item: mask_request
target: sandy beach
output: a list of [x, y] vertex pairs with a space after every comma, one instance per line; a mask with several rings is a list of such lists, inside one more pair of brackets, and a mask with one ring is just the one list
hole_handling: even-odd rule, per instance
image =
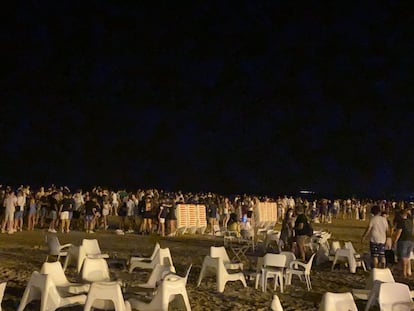
[[[83, 238], [98, 238], [102, 251], [109, 253], [112, 258], [127, 259], [133, 254], [142, 253], [151, 253], [156, 241], [163, 247], [169, 247], [178, 274], [184, 274], [185, 270], [189, 264], [193, 264], [189, 277], [187, 288], [192, 310], [196, 311], [209, 310], [269, 310], [273, 294], [278, 294], [284, 310], [317, 310], [323, 294], [327, 291], [340, 292], [349, 291], [353, 288], [363, 288], [369, 271], [365, 272], [359, 267], [354, 275], [342, 265], [332, 272], [330, 261], [319, 265], [314, 264], [311, 274], [313, 290], [307, 291], [305, 282], [300, 282], [298, 278], [293, 278], [292, 285], [285, 287], [285, 292], [269, 290], [265, 293], [254, 288], [254, 280], [248, 281], [248, 287], [244, 289], [240, 282], [228, 282], [223, 293], [217, 293], [215, 289], [215, 278], [205, 278], [199, 287], [195, 287], [199, 275], [203, 258], [208, 254], [210, 246], [222, 244], [222, 238], [208, 236], [192, 235], [170, 238], [162, 238], [156, 235], [144, 236], [133, 234], [117, 235], [112, 231], [100, 231], [93, 234], [88, 234], [84, 232], [73, 231], [68, 234], [57, 233], [61, 243], [71, 243], [75, 245], [80, 245]], [[37, 229], [31, 232], [25, 231], [16, 233], [12, 235], [0, 234], [0, 280], [8, 281], [2, 305], [4, 310], [16, 310], [18, 306], [29, 277], [34, 270], [39, 270], [46, 257], [47, 249], [44, 240], [46, 230]], [[367, 245], [361, 244], [359, 240], [366, 223], [358, 221], [344, 221], [340, 220], [333, 224], [315, 225], [315, 229], [323, 228], [332, 232], [333, 238], [341, 240], [352, 240], [358, 252], [367, 252]], [[120, 266], [111, 266], [111, 271], [115, 277], [126, 280], [126, 297], [136, 282], [145, 282], [149, 275], [148, 271], [136, 270], [130, 274]], [[403, 279], [396, 270], [394, 274], [397, 281], [404, 282], [414, 289], [414, 283], [412, 279]], [[66, 274], [71, 281], [78, 278], [74, 267], [69, 267]], [[183, 306], [180, 300], [176, 299], [170, 306], [170, 310], [182, 310]], [[39, 310], [39, 302], [34, 302], [27, 306], [25, 310]], [[363, 310], [365, 306], [365, 301], [356, 301], [359, 310]], [[81, 306], [80, 307], [62, 308], [62, 310], [82, 310]]]

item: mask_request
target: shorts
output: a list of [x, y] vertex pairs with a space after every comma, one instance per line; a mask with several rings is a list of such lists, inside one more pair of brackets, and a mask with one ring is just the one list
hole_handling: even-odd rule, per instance
[[36, 208], [37, 207], [30, 207], [29, 211], [29, 215], [35, 215], [37, 211]]
[[165, 223], [165, 218], [160, 218], [159, 221], [162, 225], [163, 224]]
[[15, 210], [6, 209], [5, 212], [5, 221], [14, 221], [14, 218]]
[[412, 250], [413, 249], [413, 245], [412, 241], [398, 241], [397, 244], [397, 253], [400, 259], [401, 258], [409, 258]]
[[370, 252], [371, 256], [375, 258], [378, 257], [384, 257], [385, 255], [385, 243], [378, 243], [370, 242]]
[[61, 212], [60, 218], [61, 220], [65, 220], [69, 219], [69, 213], [68, 211], [65, 211]]
[[105, 216], [109, 215], [109, 209], [104, 208], [103, 210], [102, 208], [102, 215]]
[[14, 219], [19, 219], [23, 218], [23, 212], [21, 211], [15, 211], [14, 215]]
[[47, 210], [45, 206], [42, 206], [40, 210], [40, 213], [41, 217], [46, 217], [47, 213]]
[[94, 215], [85, 215], [85, 221], [89, 221], [89, 222], [93, 220], [94, 219]]
[[57, 215], [56, 211], [53, 210], [49, 212], [49, 218], [53, 220], [56, 220], [57, 219]]
[[152, 219], [153, 218], [152, 211], [147, 211], [145, 212], [143, 217], [147, 219]]

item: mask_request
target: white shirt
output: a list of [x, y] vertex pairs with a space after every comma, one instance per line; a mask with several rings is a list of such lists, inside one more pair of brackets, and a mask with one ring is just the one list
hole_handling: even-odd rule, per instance
[[386, 218], [382, 216], [378, 215], [371, 217], [369, 224], [370, 236], [370, 242], [376, 243], [380, 243], [385, 244], [386, 240], [386, 233], [388, 229], [388, 223]]
[[14, 196], [7, 196], [4, 201], [4, 204], [3, 204], [6, 209], [6, 210], [10, 211], [11, 210], [15, 210], [15, 207], [17, 203], [17, 199], [16, 196], [12, 195]]

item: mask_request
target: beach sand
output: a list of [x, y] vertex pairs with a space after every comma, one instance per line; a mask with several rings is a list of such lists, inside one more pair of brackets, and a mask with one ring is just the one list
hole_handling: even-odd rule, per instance
[[[98, 239], [102, 251], [110, 254], [111, 258], [128, 259], [132, 254], [143, 253], [150, 254], [156, 242], [160, 243], [162, 247], [169, 247], [178, 274], [184, 274], [189, 264], [193, 264], [187, 284], [187, 290], [192, 310], [196, 311], [213, 310], [270, 310], [271, 301], [274, 294], [278, 295], [284, 310], [317, 310], [323, 294], [327, 291], [338, 292], [344, 292], [349, 291], [353, 288], [363, 288], [369, 271], [365, 272], [359, 267], [354, 275], [342, 265], [332, 272], [330, 262], [313, 266], [311, 274], [313, 290], [307, 291], [305, 283], [294, 277], [291, 286], [286, 286], [283, 294], [278, 290], [268, 289], [266, 293], [254, 288], [254, 280], [248, 281], [248, 287], [244, 288], [240, 282], [228, 282], [223, 293], [216, 292], [215, 281], [213, 277], [204, 278], [199, 288], [196, 285], [203, 259], [209, 252], [209, 247], [215, 245], [222, 245], [222, 238], [209, 236], [191, 235], [173, 238], [161, 238], [157, 235], [143, 236], [136, 234], [117, 235], [112, 231], [101, 231], [94, 234], [88, 234], [84, 232], [73, 231], [68, 234], [57, 233], [61, 243], [71, 243], [75, 245], [80, 245], [83, 238], [94, 238]], [[8, 281], [2, 305], [4, 310], [16, 310], [18, 306], [24, 290], [32, 272], [40, 269], [46, 257], [47, 251], [45, 243], [45, 230], [37, 229], [31, 232], [25, 231], [16, 233], [12, 235], [0, 234], [0, 281]], [[355, 221], [340, 221], [337, 225], [333, 224], [320, 226], [332, 231], [335, 239], [354, 241], [358, 251], [367, 251], [367, 245], [357, 243], [366, 224]], [[125, 280], [128, 285], [127, 292], [138, 282], [145, 282], [149, 275], [149, 271], [137, 270], [130, 274], [121, 266], [111, 266], [111, 271], [115, 277]], [[170, 310], [183, 310], [183, 305], [179, 298], [170, 304]], [[414, 279], [404, 280], [395, 270], [395, 280], [403, 282], [414, 288]], [[67, 275], [70, 280], [76, 280], [78, 276], [73, 266], [67, 269]], [[33, 302], [27, 306], [25, 310], [39, 310], [39, 302]], [[363, 310], [365, 306], [365, 301], [356, 301], [359, 310]], [[60, 310], [82, 310], [82, 307], [71, 307]]]

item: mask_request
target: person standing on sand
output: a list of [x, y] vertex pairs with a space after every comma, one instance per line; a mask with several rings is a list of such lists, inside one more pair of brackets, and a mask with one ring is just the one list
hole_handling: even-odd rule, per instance
[[386, 263], [385, 256], [385, 245], [387, 237], [387, 233], [389, 229], [388, 223], [386, 218], [380, 215], [380, 209], [378, 205], [376, 205], [371, 208], [371, 212], [374, 216], [370, 220], [368, 225], [362, 236], [361, 241], [363, 241], [369, 234], [370, 238], [370, 251], [374, 268], [385, 268]]
[[304, 208], [301, 206], [296, 209], [298, 215], [295, 221], [295, 235], [296, 245], [298, 249], [298, 258], [302, 260], [303, 261], [305, 261], [305, 239], [307, 238], [307, 234], [305, 226], [308, 222], [308, 220], [305, 214], [304, 213]]
[[411, 275], [409, 267], [410, 263], [409, 257], [413, 249], [413, 238], [412, 234], [413, 230], [413, 221], [409, 215], [410, 211], [407, 209], [401, 210], [401, 218], [396, 224], [396, 231], [393, 246], [397, 246], [397, 252], [399, 261], [401, 261], [403, 276], [407, 277]]

